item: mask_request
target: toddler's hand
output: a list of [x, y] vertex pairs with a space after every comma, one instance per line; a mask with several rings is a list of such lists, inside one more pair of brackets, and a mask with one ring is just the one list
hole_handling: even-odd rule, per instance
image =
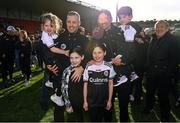
[[67, 108], [66, 107], [66, 111], [69, 113], [72, 113], [73, 111], [72, 105], [71, 107]]

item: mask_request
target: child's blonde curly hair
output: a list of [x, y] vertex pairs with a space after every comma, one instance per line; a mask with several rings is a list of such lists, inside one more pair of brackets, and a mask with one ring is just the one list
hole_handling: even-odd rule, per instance
[[41, 23], [41, 27], [43, 28], [44, 23], [48, 20], [50, 20], [52, 25], [53, 25], [54, 29], [54, 31], [56, 34], [60, 34], [58, 33], [60, 32], [64, 29], [62, 27], [63, 25], [62, 20], [55, 15], [51, 13], [45, 13], [41, 15], [40, 19]]

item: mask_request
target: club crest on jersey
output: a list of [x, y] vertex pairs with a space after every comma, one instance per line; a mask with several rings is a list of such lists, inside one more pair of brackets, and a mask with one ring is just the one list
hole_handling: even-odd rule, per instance
[[108, 77], [106, 76], [108, 76], [108, 71], [104, 71], [104, 76]]
[[62, 50], [66, 49], [67, 45], [66, 47], [66, 44], [61, 44], [61, 49], [64, 49]]

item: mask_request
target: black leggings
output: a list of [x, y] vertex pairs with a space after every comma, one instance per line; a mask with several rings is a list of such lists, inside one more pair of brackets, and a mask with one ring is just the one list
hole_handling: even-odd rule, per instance
[[89, 107], [89, 111], [90, 121], [93, 122], [104, 122], [102, 121], [107, 122], [112, 122], [108, 120], [109, 118], [109, 113], [107, 113], [111, 111], [106, 110], [105, 107]]
[[64, 122], [64, 106], [59, 106], [55, 104], [53, 105], [55, 105], [54, 114], [54, 122]]

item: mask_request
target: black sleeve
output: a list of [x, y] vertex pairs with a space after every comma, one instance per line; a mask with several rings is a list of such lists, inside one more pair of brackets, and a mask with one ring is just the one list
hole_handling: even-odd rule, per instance
[[122, 55], [122, 59], [121, 57], [122, 63], [128, 64], [132, 63], [132, 62], [134, 59], [135, 58], [134, 53], [133, 44], [131, 45], [132, 44], [127, 44], [127, 42], [125, 42], [124, 36], [122, 31], [120, 29], [114, 33], [116, 34], [114, 35], [117, 35], [113, 37], [116, 37], [116, 43], [114, 47], [116, 47], [117, 51], [118, 49], [117, 53], [118, 51], [117, 55], [120, 55], [118, 54]]
[[178, 43], [179, 43], [177, 39], [176, 39], [173, 35], [169, 41], [169, 54], [170, 58], [169, 63], [170, 61], [169, 65], [170, 69], [169, 68], [170, 72], [171, 74], [173, 70], [173, 73], [176, 69], [179, 63], [179, 54], [178, 56], [179, 50]]
[[90, 43], [89, 45], [90, 42], [88, 38], [84, 36], [82, 43], [83, 43], [84, 59], [82, 63], [83, 68], [85, 68], [85, 66], [90, 60], [90, 52], [89, 47]]
[[31, 55], [32, 51], [32, 46], [30, 41], [28, 41], [28, 46], [29, 52]]
[[20, 43], [22, 42], [18, 41], [17, 41], [15, 45], [15, 46], [18, 50], [20, 47]]
[[49, 64], [48, 59], [49, 59], [48, 56], [49, 56], [48, 47], [41, 42], [43, 41], [40, 40], [37, 48], [39, 53], [43, 60], [46, 65]]

